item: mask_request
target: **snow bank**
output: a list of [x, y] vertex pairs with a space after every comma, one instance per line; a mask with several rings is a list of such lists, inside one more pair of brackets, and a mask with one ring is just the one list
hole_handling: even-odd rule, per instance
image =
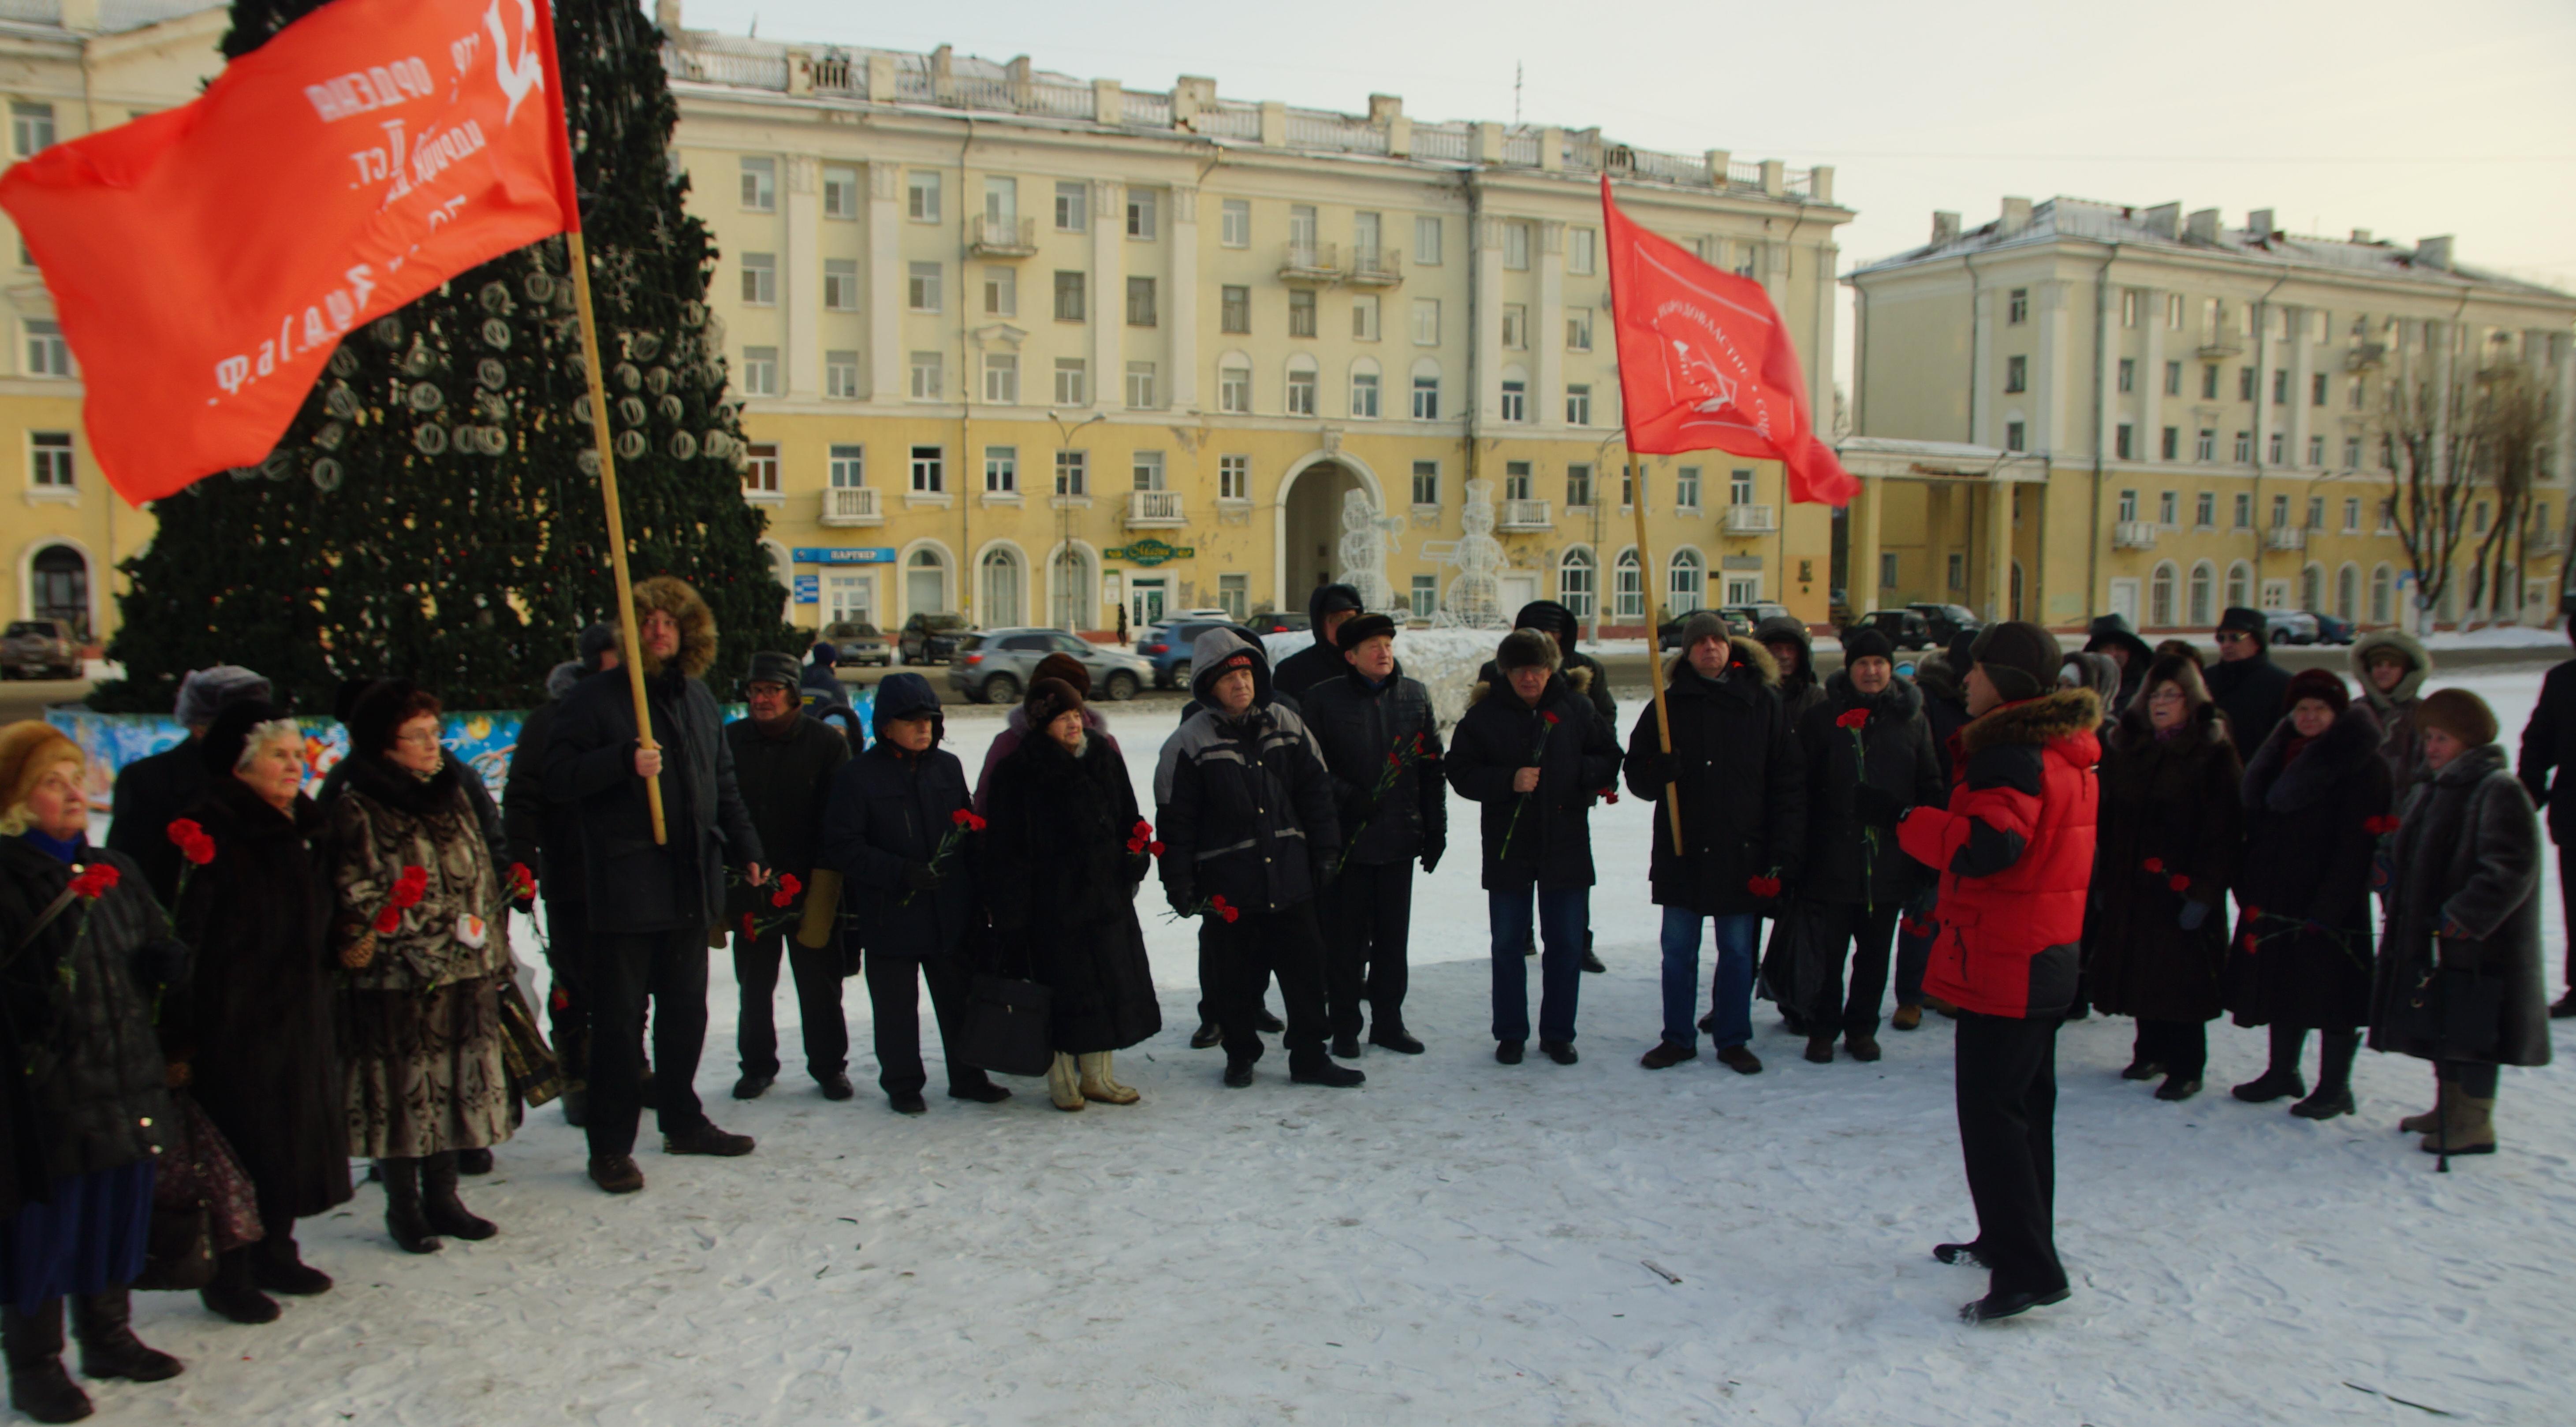
[[2533, 648], [2561, 650], [2568, 648], [2569, 639], [2565, 630], [2514, 624], [2506, 624], [2471, 630], [2438, 631], [2426, 640], [2428, 648], [2437, 651], [2448, 649]]
[[[1395, 637], [1395, 652], [1405, 675], [1423, 682], [1431, 695], [1435, 715], [1444, 731], [1462, 718], [1476, 674], [1498, 648], [1503, 632], [1433, 628], [1399, 630]], [[1306, 631], [1267, 634], [1262, 641], [1274, 665], [1311, 645], [1313, 637]]]

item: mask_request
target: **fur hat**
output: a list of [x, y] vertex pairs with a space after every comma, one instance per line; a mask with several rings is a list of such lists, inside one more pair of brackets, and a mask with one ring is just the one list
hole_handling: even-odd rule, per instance
[[419, 715], [440, 713], [438, 698], [408, 679], [388, 678], [369, 684], [351, 703], [345, 719], [351, 753], [381, 754], [390, 750], [400, 727]]
[[800, 686], [801, 668], [792, 655], [778, 652], [764, 651], [753, 655], [745, 679], [745, 686], [755, 683], [774, 683], [794, 693]]
[[[673, 664], [688, 678], [702, 677], [714, 662], [717, 650], [717, 629], [713, 614], [699, 594], [687, 583], [672, 576], [659, 576], [639, 582], [634, 588], [633, 598], [639, 625], [646, 614], [657, 611], [672, 615], [679, 625], [680, 643]], [[648, 650], [641, 650], [641, 661], [648, 677], [662, 672], [662, 662]]]
[[271, 681], [245, 667], [219, 664], [203, 670], [193, 671], [184, 676], [176, 699], [175, 718], [183, 727], [202, 728], [211, 725], [223, 706], [237, 699], [250, 698], [266, 702], [274, 696]]
[[1894, 649], [1891, 641], [1879, 630], [1866, 626], [1857, 626], [1845, 632], [1842, 637], [1844, 668], [1848, 668], [1859, 659], [1873, 657], [1893, 661]]
[[2445, 688], [2424, 696], [2412, 714], [2419, 729], [2441, 729], [2470, 748], [2479, 748], [2493, 743], [2498, 733], [2498, 720], [2492, 709], [2477, 695], [2461, 688]]
[[2343, 680], [2331, 671], [2320, 668], [2308, 668], [2295, 673], [2287, 685], [2282, 707], [2287, 710], [2306, 698], [2318, 700], [2339, 715], [2349, 706], [2350, 694]]
[[2185, 659], [2196, 668], [2204, 667], [2204, 662], [2198, 647], [2188, 640], [2179, 638], [2169, 638], [2157, 643], [2153, 652], [2156, 658], [2171, 656]]
[[85, 758], [78, 746], [60, 730], [40, 720], [23, 720], [0, 727], [0, 828], [15, 824], [23, 826], [21, 808], [45, 773], [59, 764], [85, 765]]
[[1031, 673], [1032, 687], [1038, 681], [1054, 679], [1065, 683], [1087, 700], [1091, 685], [1090, 671], [1077, 659], [1066, 653], [1059, 651], [1049, 654], [1039, 661]]
[[585, 672], [596, 672], [600, 669], [605, 655], [618, 649], [620, 641], [616, 625], [602, 622], [588, 625], [580, 633], [577, 640], [577, 657]]
[[1988, 680], [2006, 702], [2036, 698], [2054, 687], [2062, 655], [2057, 639], [2045, 629], [2029, 621], [2007, 621], [1986, 628], [1975, 640], [1971, 650], [1975, 664], [1986, 670]]
[[1557, 642], [1548, 632], [1533, 627], [1514, 630], [1501, 641], [1495, 659], [1498, 668], [1507, 675], [1517, 668], [1539, 667], [1553, 672], [1559, 666], [1561, 655]]
[[288, 716], [275, 706], [260, 700], [240, 700], [226, 706], [198, 744], [199, 755], [208, 771], [218, 776], [230, 775], [236, 771], [256, 731], [265, 725], [286, 720]]
[[1397, 631], [1394, 620], [1385, 614], [1363, 612], [1344, 622], [1335, 633], [1335, 641], [1341, 652], [1347, 654], [1356, 650], [1361, 642], [1369, 638], [1382, 636], [1392, 639]]
[[1040, 733], [1057, 718], [1068, 712], [1080, 714], [1085, 710], [1084, 695], [1071, 684], [1057, 678], [1040, 678], [1035, 680], [1024, 699], [1022, 707], [1032, 735]]

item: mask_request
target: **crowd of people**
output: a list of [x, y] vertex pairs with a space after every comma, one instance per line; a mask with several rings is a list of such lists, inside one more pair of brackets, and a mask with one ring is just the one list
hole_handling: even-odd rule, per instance
[[[0, 727], [1, 1277], [12, 1404], [40, 1421], [76, 1421], [89, 1404], [62, 1366], [66, 1312], [86, 1376], [158, 1380], [181, 1370], [128, 1327], [131, 1287], [195, 1289], [215, 1314], [255, 1324], [333, 1283], [298, 1252], [295, 1223], [353, 1198], [352, 1159], [370, 1161], [391, 1241], [414, 1254], [497, 1233], [460, 1195], [533, 1106], [555, 1100], [588, 1138], [590, 1179], [615, 1195], [645, 1187], [633, 1150], [648, 1106], [667, 1154], [745, 1156], [754, 1140], [717, 1127], [694, 1088], [708, 1020], [710, 950], [730, 945], [739, 996], [737, 1101], [767, 1094], [782, 1072], [773, 1008], [782, 965], [794, 988], [808, 1073], [826, 1098], [852, 1098], [842, 981], [865, 975], [880, 1090], [901, 1114], [927, 1112], [918, 1000], [926, 987], [954, 1100], [1008, 1100], [970, 1044], [1015, 985], [1041, 987], [1047, 1096], [1060, 1111], [1138, 1103], [1114, 1058], [1162, 1029], [1136, 898], [1148, 878], [1199, 937], [1199, 1048], [1222, 1048], [1224, 1085], [1246, 1087], [1274, 1034], [1293, 1083], [1353, 1088], [1363, 1050], [1424, 1051], [1404, 1013], [1414, 880], [1444, 859], [1451, 794], [1476, 804], [1496, 1061], [1574, 1064], [1591, 926], [1593, 810], [1626, 792], [1654, 806], [1647, 893], [1661, 910], [1662, 1025], [1641, 1066], [1672, 1071], [1710, 1038], [1719, 1065], [1752, 1076], [1754, 999], [1769, 998], [1815, 1062], [1874, 1061], [1891, 978], [1897, 1031], [1953, 1018], [1960, 1135], [1979, 1231], [1935, 1256], [1991, 1270], [1974, 1322], [2065, 1297], [2052, 1231], [2056, 1030], [2092, 1012], [2135, 1018], [2130, 1077], [2172, 1102], [2201, 1092], [2211, 1020], [2265, 1030], [2269, 1068], [2232, 1095], [2320, 1121], [2356, 1111], [2350, 1072], [2362, 1043], [2434, 1062], [2436, 1103], [2402, 1124], [2444, 1157], [2493, 1151], [2498, 1067], [2546, 1062], [2548, 1016], [2539, 927], [2539, 822], [2576, 831], [2576, 800], [2553, 797], [2576, 755], [2576, 660], [2552, 672], [2514, 769], [2474, 693], [2422, 688], [2433, 661], [2417, 640], [2385, 630], [2355, 646], [2354, 679], [2272, 663], [2258, 612], [2227, 610], [2210, 664], [2186, 641], [2153, 646], [2110, 616], [2071, 654], [2038, 625], [1998, 623], [1907, 670], [1880, 633], [1846, 630], [1840, 667], [1820, 677], [1806, 628], [1694, 614], [1623, 739], [1604, 669], [1574, 648], [1575, 616], [1546, 601], [1522, 609], [1450, 730], [1395, 656], [1396, 624], [1340, 585], [1317, 592], [1313, 646], [1281, 662], [1222, 626], [1192, 649], [1190, 706], [1155, 756], [1147, 806], [1077, 659], [1049, 656], [969, 780], [927, 681], [896, 671], [877, 684], [864, 739], [823, 720], [839, 691], [785, 654], [756, 655], [732, 723], [707, 685], [717, 628], [689, 586], [665, 577], [635, 586], [644, 727], [618, 638], [593, 626], [526, 719], [499, 798], [441, 745], [437, 694], [399, 677], [352, 683], [338, 705], [348, 753], [308, 795], [306, 735], [254, 672], [223, 665], [189, 676], [175, 711], [188, 739], [121, 772], [107, 846], [90, 843], [79, 748], [41, 722]], [[509, 920], [542, 902], [551, 1045], [520, 991]]]

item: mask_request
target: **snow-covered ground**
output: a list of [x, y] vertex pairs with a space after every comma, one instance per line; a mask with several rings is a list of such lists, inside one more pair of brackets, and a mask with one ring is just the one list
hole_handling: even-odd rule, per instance
[[[1409, 1023], [1431, 1046], [1418, 1060], [1372, 1051], [1359, 1092], [1291, 1087], [1275, 1046], [1252, 1090], [1222, 1089], [1218, 1052], [1193, 1052], [1194, 937], [1148, 907], [1167, 1030], [1120, 1063], [1143, 1103], [1059, 1114], [1030, 1080], [999, 1108], [933, 1098], [926, 1118], [896, 1117], [874, 1091], [864, 990], [847, 986], [860, 1099], [826, 1103], [801, 1075], [791, 996], [779, 997], [789, 1076], [761, 1102], [733, 1103], [733, 978], [719, 954], [701, 1089], [720, 1124], [761, 1138], [747, 1160], [666, 1158], [645, 1135], [646, 1193], [612, 1200], [586, 1183], [582, 1137], [544, 1108], [466, 1193], [502, 1236], [415, 1259], [386, 1240], [377, 1191], [303, 1229], [306, 1253], [341, 1285], [258, 1329], [217, 1321], [186, 1295], [143, 1295], [138, 1326], [190, 1369], [163, 1385], [94, 1384], [104, 1422], [504, 1424], [1472, 1422], [1476, 1423], [2421, 1423], [2427, 1408], [2483, 1424], [2567, 1422], [2566, 1325], [2576, 1314], [2576, 1082], [2559, 1067], [2504, 1074], [2501, 1153], [2442, 1176], [2392, 1124], [2430, 1101], [2422, 1064], [2365, 1054], [2358, 1116], [2316, 1125], [2226, 1096], [2261, 1066], [2262, 1033], [2215, 1027], [2208, 1094], [2176, 1107], [2119, 1078], [2131, 1027], [2097, 1018], [2067, 1028], [2060, 1047], [2058, 1239], [2078, 1287], [2068, 1304], [1981, 1331], [1953, 1317], [1984, 1276], [1932, 1262], [1929, 1246], [1973, 1231], [1954, 1140], [1947, 1023], [1883, 1036], [1885, 1061], [1809, 1066], [1767, 1010], [1757, 1018], [1767, 1073], [1742, 1079], [1703, 1059], [1657, 1074], [1634, 1064], [1657, 1033], [1656, 917], [1641, 884], [1650, 806], [1627, 798], [1599, 813], [1595, 927], [1609, 975], [1584, 978], [1579, 1067], [1492, 1062], [1472, 808], [1455, 803], [1456, 850], [1418, 894]], [[1171, 711], [1110, 707], [1141, 792]], [[2536, 670], [2467, 678], [2517, 731], [2539, 687]], [[999, 719], [951, 709], [951, 744], [974, 765]]]

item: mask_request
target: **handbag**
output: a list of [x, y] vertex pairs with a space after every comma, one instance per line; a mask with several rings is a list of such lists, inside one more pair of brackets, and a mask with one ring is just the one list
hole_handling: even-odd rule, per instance
[[2438, 1058], [2474, 1061], [2490, 1060], [2499, 1046], [2506, 981], [2502, 975], [2487, 976], [2470, 967], [2427, 967], [2397, 999], [2391, 1020], [2402, 1045], [2432, 1044]]
[[512, 1091], [529, 1107], [543, 1106], [559, 1097], [564, 1089], [560, 1062], [546, 1042], [535, 1015], [515, 975], [503, 976], [498, 992], [498, 1013], [502, 1030], [504, 1068]]
[[155, 1207], [151, 1210], [143, 1269], [129, 1286], [147, 1291], [184, 1291], [202, 1289], [212, 1282], [216, 1266], [211, 1240], [209, 1212], [203, 1203], [183, 1208]]
[[1053, 1065], [1054, 1051], [1050, 1033], [1051, 990], [1037, 981], [990, 974], [977, 975], [962, 1021], [960, 1043], [953, 1053], [957, 1059], [988, 1071], [1027, 1076], [1044, 1076]]

